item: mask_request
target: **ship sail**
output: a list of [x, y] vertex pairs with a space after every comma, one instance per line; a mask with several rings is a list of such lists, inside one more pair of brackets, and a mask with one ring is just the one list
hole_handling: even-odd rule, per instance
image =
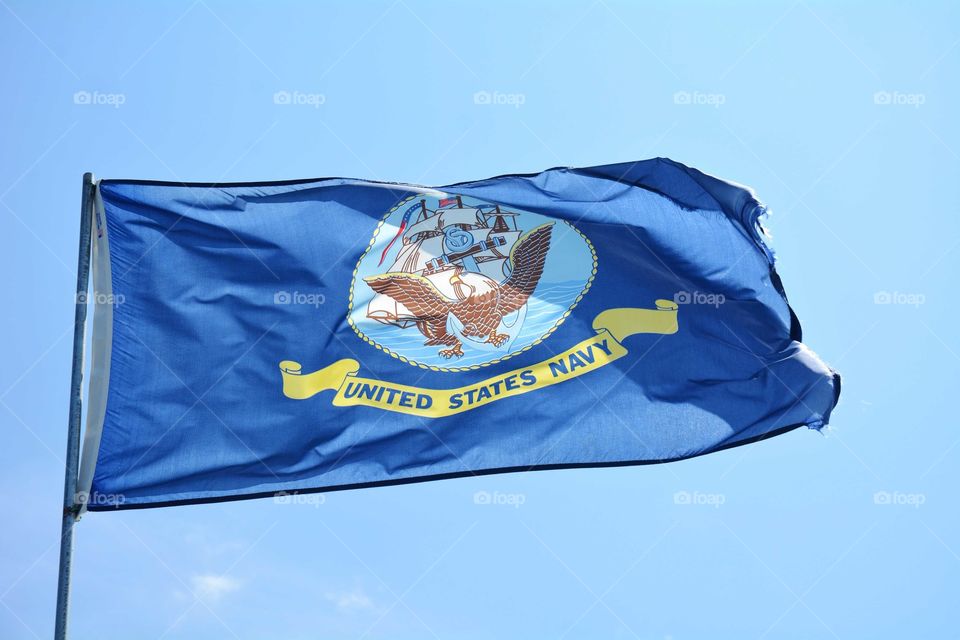
[[422, 233], [426, 233], [431, 234], [436, 233], [440, 233], [440, 229], [438, 225], [439, 220], [436, 213], [411, 225], [405, 233], [405, 238], [413, 238]]
[[[506, 259], [515, 243], [520, 239], [521, 232], [517, 231], [495, 232], [489, 230], [483, 238], [476, 238], [479, 240], [486, 240], [489, 247], [474, 255], [478, 262], [486, 261], [486, 259]], [[497, 240], [502, 238], [502, 242]]]
[[487, 248], [473, 255], [480, 273], [496, 281], [501, 282], [509, 276], [509, 267], [505, 266], [506, 261], [513, 247], [519, 239], [521, 232], [517, 231], [500, 231], [496, 232], [491, 229], [485, 234]]
[[441, 210], [439, 214], [440, 218], [439, 225], [440, 229], [453, 225], [461, 225], [467, 227], [477, 227], [483, 225], [478, 216], [479, 211], [475, 208], [452, 208]]

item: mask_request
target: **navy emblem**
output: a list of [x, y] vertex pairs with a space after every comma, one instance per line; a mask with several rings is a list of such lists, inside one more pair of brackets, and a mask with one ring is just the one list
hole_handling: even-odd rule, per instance
[[590, 241], [569, 223], [467, 197], [441, 194], [438, 198], [425, 195], [404, 200], [384, 217], [356, 268], [351, 291], [348, 320], [363, 340], [411, 364], [438, 370], [463, 370], [500, 362], [540, 342], [559, 326], [587, 291], [596, 272], [596, 256]]

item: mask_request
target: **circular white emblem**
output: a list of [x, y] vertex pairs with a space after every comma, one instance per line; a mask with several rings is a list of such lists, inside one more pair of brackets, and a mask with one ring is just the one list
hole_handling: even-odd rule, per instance
[[596, 254], [589, 240], [568, 222], [463, 196], [442, 194], [438, 196], [417, 195], [401, 202], [384, 217], [356, 267], [351, 287], [348, 320], [362, 340], [412, 365], [442, 371], [463, 371], [501, 362], [539, 343], [558, 327], [587, 292], [596, 273]]

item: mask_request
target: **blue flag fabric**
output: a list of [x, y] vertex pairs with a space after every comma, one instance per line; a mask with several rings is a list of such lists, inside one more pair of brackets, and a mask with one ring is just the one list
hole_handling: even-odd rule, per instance
[[800, 324], [790, 308], [758, 221], [765, 210], [750, 191], [665, 158], [632, 163], [499, 177], [435, 188], [337, 178], [254, 184], [181, 184], [109, 179], [99, 182], [94, 243], [95, 310], [92, 378], [81, 477], [82, 496], [91, 510], [144, 507], [390, 484], [510, 471], [640, 464], [678, 460], [762, 439], [801, 426], [825, 426], [840, 394], [839, 377], [801, 343]]

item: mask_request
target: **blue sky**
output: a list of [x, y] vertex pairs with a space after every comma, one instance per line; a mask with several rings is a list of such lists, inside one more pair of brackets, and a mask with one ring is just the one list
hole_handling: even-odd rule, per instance
[[763, 443], [671, 465], [494, 476], [335, 494], [286, 505], [267, 500], [86, 516], [77, 529], [72, 629], [76, 638], [672, 638], [944, 637], [953, 633], [960, 576], [960, 521], [956, 517], [960, 440], [954, 406], [960, 359], [956, 326], [960, 233], [954, 190], [960, 164], [960, 129], [956, 120], [960, 58], [960, 7], [942, 3], [843, 2], [654, 3], [427, 3], [404, 0], [324, 6], [292, 3], [34, 3], [0, 0], [0, 46], [4, 56], [0, 209], [5, 235], [0, 393], [0, 481], [7, 499], [0, 532], [0, 638], [48, 637], [52, 634], [81, 173], [94, 170], [98, 177], [214, 181], [271, 180], [335, 175], [436, 185], [560, 165], [583, 166], [665, 156], [755, 188], [774, 213], [770, 221], [783, 279], [810, 346], [844, 375], [844, 396], [825, 435], [803, 429]]

